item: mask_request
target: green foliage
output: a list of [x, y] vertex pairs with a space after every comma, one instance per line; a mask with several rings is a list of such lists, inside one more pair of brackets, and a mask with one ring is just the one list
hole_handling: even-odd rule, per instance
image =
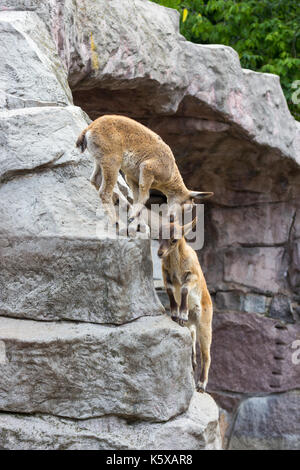
[[293, 103], [292, 96], [295, 91], [295, 83], [293, 89], [293, 82], [300, 79], [300, 60], [299, 56], [300, 34], [300, 0], [246, 0], [242, 1], [224, 0], [151, 0], [162, 5], [177, 9], [181, 14], [181, 33], [191, 42], [206, 44], [224, 44], [232, 47], [238, 52], [242, 67], [258, 71], [276, 74], [280, 76], [281, 84], [291, 112], [296, 119], [300, 120], [300, 105]]

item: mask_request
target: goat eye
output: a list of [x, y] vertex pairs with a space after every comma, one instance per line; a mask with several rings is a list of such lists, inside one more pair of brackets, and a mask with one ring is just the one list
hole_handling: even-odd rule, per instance
[[171, 240], [171, 245], [175, 245], [177, 241], [178, 240], [175, 239]]

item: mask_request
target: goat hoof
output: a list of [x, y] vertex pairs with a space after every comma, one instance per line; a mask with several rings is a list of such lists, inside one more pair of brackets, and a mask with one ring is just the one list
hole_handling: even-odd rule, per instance
[[171, 315], [171, 319], [177, 323], [178, 323], [179, 320], [177, 316], [175, 316]]
[[205, 388], [203, 384], [200, 382], [199, 381], [196, 388], [197, 392], [202, 393], [206, 392], [205, 391]]

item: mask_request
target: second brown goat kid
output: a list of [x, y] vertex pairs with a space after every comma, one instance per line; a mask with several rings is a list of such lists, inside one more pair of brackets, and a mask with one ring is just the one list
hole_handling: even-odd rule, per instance
[[172, 319], [183, 326], [185, 324], [190, 330], [192, 336], [193, 346], [193, 368], [196, 369], [196, 344], [199, 343], [201, 356], [201, 369], [200, 380], [197, 385], [197, 391], [204, 391], [207, 384], [210, 365], [211, 360], [210, 353], [212, 334], [212, 320], [213, 310], [211, 298], [206, 283], [196, 252], [188, 245], [184, 237], [192, 229], [196, 222], [196, 219], [181, 227], [173, 217], [170, 224], [170, 230], [167, 236], [163, 234], [163, 230], [160, 231], [158, 255], [162, 261], [162, 271], [164, 283], [169, 299]]

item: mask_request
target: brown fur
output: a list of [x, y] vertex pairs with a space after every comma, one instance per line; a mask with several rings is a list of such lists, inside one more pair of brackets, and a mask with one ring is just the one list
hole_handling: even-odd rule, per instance
[[[186, 187], [180, 174], [170, 147], [155, 133], [141, 124], [124, 116], [112, 115], [104, 115], [93, 122], [80, 134], [76, 145], [84, 151], [86, 147], [93, 156], [95, 162], [94, 171], [91, 177], [91, 182], [98, 191], [103, 204], [111, 205], [114, 185], [116, 184], [118, 173], [120, 169], [125, 173], [127, 182], [133, 192], [134, 206], [132, 213], [132, 218], [138, 217], [149, 196], [149, 192], [151, 188], [159, 190], [167, 196], [168, 203], [172, 205], [187, 203], [192, 203], [195, 197], [202, 199], [209, 197], [214, 193], [205, 193], [189, 191]], [[96, 182], [100, 171], [102, 175], [102, 182], [100, 190]], [[110, 209], [110, 215], [114, 218]]]
[[80, 148], [81, 150], [81, 152], [83, 152], [85, 151], [87, 147], [87, 143], [85, 135], [86, 131], [85, 129], [84, 131], [82, 131], [78, 138], [76, 142], [76, 147]]
[[167, 240], [160, 237], [158, 255], [162, 260], [162, 271], [164, 284], [168, 294], [170, 302], [171, 314], [173, 320], [178, 321], [182, 326], [185, 322], [191, 332], [193, 341], [193, 367], [196, 368], [196, 343], [199, 342], [201, 355], [201, 374], [203, 374], [203, 381], [197, 384], [197, 390], [205, 390], [208, 379], [209, 368], [211, 360], [210, 355], [210, 350], [212, 335], [212, 320], [213, 310], [211, 298], [206, 283], [196, 252], [188, 245], [184, 237], [192, 227], [196, 219], [191, 223], [181, 227], [175, 222], [171, 223], [170, 237]]

